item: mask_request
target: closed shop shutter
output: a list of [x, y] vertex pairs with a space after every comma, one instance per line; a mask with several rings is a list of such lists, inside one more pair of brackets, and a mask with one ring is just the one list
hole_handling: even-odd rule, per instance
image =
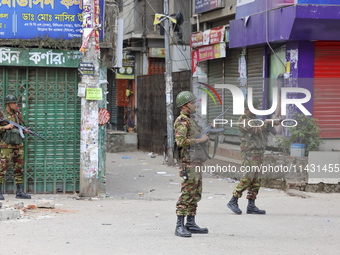
[[319, 42], [315, 42], [314, 76], [314, 86], [313, 117], [317, 119], [321, 130], [320, 134], [322, 138], [340, 138], [340, 95], [340, 42], [333, 42], [321, 41]]
[[[213, 87], [217, 84], [223, 84], [223, 63], [224, 59], [215, 59], [213, 60], [209, 60], [208, 63], [208, 84]], [[216, 106], [213, 100], [209, 95], [208, 98], [208, 105], [207, 118], [209, 122], [211, 121], [219, 115], [222, 111], [222, 107], [216, 95], [211, 91], [210, 91], [214, 97], [216, 101]], [[222, 101], [222, 89], [216, 89], [217, 93], [218, 93]], [[206, 87], [203, 88], [207, 89]]]
[[[240, 50], [229, 50], [228, 48], [225, 60], [225, 79], [224, 83], [227, 84], [236, 85], [234, 86], [239, 86], [238, 76], [239, 78], [238, 63], [240, 54]], [[237, 122], [240, 116], [241, 115], [233, 115], [233, 98], [231, 93], [228, 89], [224, 89], [224, 108], [226, 109], [229, 107], [231, 107], [224, 117], [224, 119], [228, 120], [228, 121], [232, 120], [235, 124]], [[238, 130], [237, 125], [233, 125], [231, 128], [229, 123], [226, 129], [225, 134], [232, 135], [238, 135]]]
[[[35, 136], [30, 135], [26, 135], [25, 142], [25, 156], [24, 160], [25, 174], [24, 179], [28, 186], [28, 192], [37, 193], [75, 192], [79, 190], [80, 143], [80, 122], [81, 114], [80, 99], [77, 95], [77, 69], [55, 68], [15, 68], [0, 68], [0, 90], [4, 98], [5, 94], [13, 93], [19, 98], [19, 106], [22, 110], [23, 117], [27, 125], [37, 133], [46, 138], [46, 141], [40, 139]], [[13, 192], [14, 186], [14, 177], [11, 169], [7, 174], [5, 181], [5, 192]]]
[[108, 105], [108, 109], [110, 114], [110, 121], [113, 130], [117, 130], [117, 86], [114, 74], [111, 70], [108, 69], [107, 77], [108, 79], [108, 91], [109, 93], [107, 99], [109, 103]]
[[253, 98], [257, 98], [260, 102], [262, 108], [263, 90], [264, 81], [263, 76], [263, 54], [264, 50], [261, 46], [260, 48], [251, 48], [247, 49], [247, 84], [248, 88], [253, 88]]

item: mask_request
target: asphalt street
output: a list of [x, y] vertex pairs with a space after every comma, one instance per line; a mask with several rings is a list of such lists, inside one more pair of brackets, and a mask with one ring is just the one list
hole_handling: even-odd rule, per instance
[[[257, 201], [257, 206], [267, 211], [267, 215], [234, 215], [226, 205], [236, 184], [234, 180], [216, 177], [209, 174], [204, 174], [202, 200], [199, 204], [196, 221], [200, 226], [209, 228], [209, 235], [195, 235], [191, 238], [181, 238], [174, 235], [176, 219], [175, 210], [176, 201], [180, 193], [180, 179], [178, 175], [178, 168], [163, 165], [163, 158], [157, 155], [153, 158], [145, 152], [127, 152], [107, 155], [107, 165], [106, 180], [107, 194], [91, 200], [77, 200], [75, 195], [34, 195], [31, 201], [23, 201], [26, 205], [33, 204], [42, 199], [53, 199], [57, 207], [53, 210], [32, 210], [24, 213], [22, 219], [0, 222], [0, 254], [117, 254], [292, 254], [339, 254], [340, 248], [339, 236], [340, 218], [340, 194], [312, 193], [305, 194], [306, 198], [291, 196], [280, 190], [261, 188]], [[6, 195], [3, 204], [9, 206], [17, 202], [13, 195]], [[239, 200], [240, 207], [245, 213], [247, 204], [245, 197]]]

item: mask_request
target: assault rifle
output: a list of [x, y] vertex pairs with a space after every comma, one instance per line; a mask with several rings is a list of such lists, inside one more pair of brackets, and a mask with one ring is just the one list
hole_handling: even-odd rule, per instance
[[0, 117], [0, 121], [5, 121], [10, 124], [11, 124], [18, 129], [21, 137], [23, 138], [25, 137], [23, 131], [26, 131], [44, 140], [46, 140], [45, 138], [34, 132], [29, 129], [14, 122], [6, 119], [4, 119]]
[[[276, 136], [277, 135], [277, 131], [275, 130], [274, 126], [270, 125], [267, 125], [267, 129], [272, 135]], [[284, 119], [279, 119], [278, 121], [281, 123]], [[275, 122], [273, 119], [273, 124]]]
[[[205, 130], [201, 133], [200, 132], [199, 136], [196, 138], [199, 139], [204, 135], [208, 133], [219, 133], [224, 131], [224, 128], [221, 128], [215, 129], [211, 127], [213, 126], [209, 125], [208, 125]], [[212, 122], [213, 124], [214, 122], [214, 120], [218, 119], [224, 115], [230, 108], [229, 106], [228, 109], [223, 112], [216, 117]]]

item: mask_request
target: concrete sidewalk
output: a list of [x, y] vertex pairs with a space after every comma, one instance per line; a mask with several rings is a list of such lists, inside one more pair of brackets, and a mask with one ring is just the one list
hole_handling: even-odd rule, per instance
[[[107, 172], [106, 177], [107, 197], [90, 200], [78, 200], [72, 195], [34, 195], [32, 201], [23, 201], [25, 206], [43, 198], [53, 199], [58, 206], [56, 210], [31, 210], [29, 214], [18, 220], [0, 222], [1, 236], [0, 240], [1, 254], [142, 254], [310, 254], [338, 254], [340, 247], [339, 239], [340, 215], [340, 194], [330, 194], [308, 193], [306, 198], [288, 196], [284, 191], [261, 188], [257, 203], [260, 208], [267, 210], [267, 215], [236, 215], [230, 212], [226, 205], [236, 184], [233, 180], [221, 179], [208, 174], [204, 174], [203, 196], [198, 209], [197, 222], [200, 226], [209, 228], [209, 235], [195, 235], [191, 238], [181, 238], [174, 235], [176, 218], [175, 206], [180, 190], [180, 181], [177, 168], [162, 165], [163, 159], [160, 155], [153, 159], [145, 152], [127, 152], [107, 155]], [[4, 205], [15, 202], [14, 195], [7, 195]], [[240, 208], [245, 211], [247, 203], [246, 198], [240, 198]]]

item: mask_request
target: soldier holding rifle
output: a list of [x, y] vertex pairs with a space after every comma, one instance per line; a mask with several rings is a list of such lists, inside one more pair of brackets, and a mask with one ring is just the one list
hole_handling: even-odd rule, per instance
[[[31, 196], [23, 191], [23, 183], [24, 171], [23, 167], [24, 161], [24, 150], [23, 139], [20, 134], [20, 130], [18, 129], [12, 124], [8, 122], [9, 121], [20, 124], [21, 121], [23, 125], [23, 119], [19, 114], [17, 110], [17, 98], [13, 95], [10, 94], [5, 97], [5, 109], [2, 111], [0, 111], [0, 117], [4, 120], [8, 120], [8, 121], [0, 121], [0, 188], [0, 200], [4, 200], [4, 198], [1, 190], [2, 184], [4, 181], [6, 173], [12, 161], [15, 176], [15, 180], [17, 187], [16, 198], [23, 199], [31, 199]], [[25, 129], [24, 133], [29, 133]]]

